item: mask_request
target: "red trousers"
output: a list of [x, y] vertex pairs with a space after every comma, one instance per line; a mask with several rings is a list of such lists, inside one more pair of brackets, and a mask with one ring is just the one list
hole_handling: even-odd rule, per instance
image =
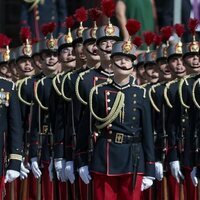
[[134, 190], [132, 184], [132, 180], [133, 176], [132, 175], [114, 176], [101, 175], [97, 174], [93, 174], [93, 200], [140, 200], [141, 196], [141, 187], [143, 175], [137, 175], [136, 184]]
[[81, 179], [79, 176], [79, 186], [80, 200], [87, 200], [92, 198], [90, 197], [89, 199], [89, 196], [91, 196], [90, 193], [89, 189], [90, 185], [85, 184]]

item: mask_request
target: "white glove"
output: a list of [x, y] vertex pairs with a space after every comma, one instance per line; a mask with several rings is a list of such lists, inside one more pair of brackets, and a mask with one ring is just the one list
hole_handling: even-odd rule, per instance
[[22, 161], [20, 169], [20, 179], [24, 179], [28, 177], [28, 173], [30, 172], [24, 165]]
[[20, 173], [18, 171], [14, 170], [8, 170], [7, 169], [5, 178], [4, 183], [10, 182], [9, 183], [13, 181], [20, 176]]
[[179, 161], [172, 161], [174, 162], [170, 162], [170, 166], [171, 172], [173, 176], [177, 181], [179, 184], [180, 182], [180, 178], [183, 179], [184, 179], [184, 177], [181, 171], [180, 170], [180, 165]]
[[50, 165], [49, 163], [48, 169], [50, 181], [53, 181], [53, 161], [51, 157], [50, 161]]
[[62, 160], [60, 159], [56, 159], [54, 160], [54, 164], [56, 172], [56, 173], [58, 180], [63, 181], [61, 182], [65, 182], [66, 181], [65, 172], [65, 168], [66, 162], [63, 158]]
[[163, 177], [163, 166], [161, 162], [156, 162], [155, 165], [155, 176], [158, 181], [162, 181]]
[[90, 184], [89, 183], [91, 179], [91, 177], [89, 173], [88, 166], [85, 166], [81, 167], [78, 169], [79, 175], [84, 183], [86, 184]]
[[198, 184], [198, 180], [196, 175], [197, 169], [196, 167], [193, 167], [193, 169], [190, 174], [192, 181], [193, 184], [196, 188]]
[[75, 180], [74, 169], [74, 165], [73, 161], [67, 161], [66, 164], [65, 171], [65, 175], [69, 180], [71, 184], [73, 184]]
[[31, 169], [34, 175], [34, 177], [38, 179], [39, 178], [41, 178], [39, 177], [43, 174], [42, 173], [39, 168], [38, 164], [37, 159], [36, 157], [32, 158], [31, 159]]
[[149, 188], [153, 185], [153, 180], [156, 178], [148, 176], [144, 176], [142, 180], [141, 191], [143, 191]]

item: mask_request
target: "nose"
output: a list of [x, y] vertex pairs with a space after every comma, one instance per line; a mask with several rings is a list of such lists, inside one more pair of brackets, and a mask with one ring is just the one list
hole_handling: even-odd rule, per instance
[[177, 62], [179, 65], [182, 64], [182, 59], [180, 58], [178, 58]]

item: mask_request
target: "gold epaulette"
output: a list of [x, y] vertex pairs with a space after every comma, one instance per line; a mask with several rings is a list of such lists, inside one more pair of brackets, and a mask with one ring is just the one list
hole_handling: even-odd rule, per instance
[[20, 101], [26, 105], [30, 106], [34, 103], [33, 102], [29, 102], [24, 99], [23, 98], [21, 94], [21, 89], [23, 84], [25, 83], [27, 85], [28, 78], [29, 79], [32, 77], [27, 77], [23, 79], [22, 79], [18, 86], [18, 91], [17, 91], [18, 93], [18, 97]]
[[195, 94], [195, 90], [198, 83], [200, 86], [200, 79], [198, 79], [194, 82], [192, 92], [192, 98], [194, 103], [199, 110], [200, 108], [199, 102], [198, 104]]
[[0, 75], [0, 79], [4, 80], [8, 82], [12, 83], [12, 90], [16, 89], [15, 88], [15, 84], [12, 80], [6, 79], [8, 78], [2, 77]]
[[106, 126], [114, 121], [121, 111], [121, 110], [124, 105], [125, 94], [120, 91], [118, 92], [113, 105], [110, 112], [109, 113], [106, 117], [102, 118], [98, 116], [97, 115], [94, 111], [93, 108], [93, 95], [95, 91], [97, 95], [98, 93], [98, 88], [102, 87], [111, 83], [112, 81], [111, 79], [107, 79], [109, 80], [103, 83], [93, 87], [90, 92], [89, 99], [89, 103], [90, 111], [94, 118], [99, 121], [103, 123], [99, 125], [96, 125], [96, 128], [100, 130], [101, 129], [105, 128]]
[[64, 88], [66, 79], [71, 80], [71, 77], [70, 77], [73, 72], [69, 72], [66, 74], [65, 75], [62, 81], [61, 86], [61, 92], [62, 96], [64, 99], [65, 100], [69, 102], [70, 100], [71, 102], [71, 98], [66, 96], [64, 89], [65, 91], [65, 86]]
[[59, 84], [60, 82], [60, 76], [63, 75], [63, 71], [62, 73], [59, 73], [53, 78], [52, 83], [53, 87], [58, 95], [61, 96], [62, 94], [58, 87], [57, 86], [56, 82], [57, 80]]
[[83, 105], [87, 105], [87, 102], [84, 100], [83, 100], [81, 96], [80, 97], [79, 86], [80, 80], [84, 80], [84, 76], [89, 73], [92, 69], [95, 69], [93, 68], [95, 67], [91, 68], [83, 72], [81, 72], [76, 80], [75, 87], [75, 92], [78, 99]]
[[40, 107], [44, 110], [48, 110], [48, 107], [46, 107], [43, 105], [42, 104], [42, 103], [39, 98], [38, 95], [38, 90], [37, 92], [38, 88], [38, 87], [40, 83], [44, 86], [44, 79], [48, 78], [47, 77], [43, 77], [43, 78], [37, 81], [35, 87], [35, 97]]
[[179, 89], [178, 87], [179, 96], [181, 104], [184, 108], [188, 109], [191, 107], [187, 105], [186, 104], [183, 99], [182, 88], [184, 83], [188, 86], [189, 85], [187, 79], [190, 78], [190, 74], [189, 76], [186, 76], [182, 78], [181, 79], [179, 83]]
[[22, 161], [22, 155], [16, 154], [10, 154], [9, 157], [9, 159]]
[[174, 108], [173, 107], [168, 97], [167, 92], [170, 87], [170, 85], [178, 81], [177, 80], [176, 78], [175, 80], [173, 80], [167, 83], [164, 89], [164, 98], [167, 104], [170, 108]]
[[160, 110], [157, 106], [153, 99], [152, 95], [152, 91], [154, 93], [156, 93], [155, 88], [161, 85], [161, 83], [158, 83], [154, 85], [153, 84], [149, 91], [149, 98], [152, 105], [154, 109], [158, 112], [160, 112]]

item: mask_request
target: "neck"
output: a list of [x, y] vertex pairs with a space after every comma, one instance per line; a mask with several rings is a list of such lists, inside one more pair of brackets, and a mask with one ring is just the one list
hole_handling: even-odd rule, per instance
[[55, 74], [59, 73], [59, 70], [52, 71], [47, 69], [44, 69], [43, 72], [45, 76], [48, 76], [52, 74]]
[[110, 61], [105, 60], [107, 61], [103, 60], [101, 62], [101, 66], [104, 70], [108, 72], [112, 72], [113, 71], [111, 67], [111, 61], [109, 60]]
[[120, 76], [114, 75], [114, 80], [118, 85], [122, 86], [128, 84], [130, 81], [130, 76], [124, 76], [118, 75]]
[[86, 65], [90, 68], [95, 67], [93, 68], [98, 68], [100, 66], [100, 62], [99, 61], [91, 60], [93, 59], [88, 59]]

